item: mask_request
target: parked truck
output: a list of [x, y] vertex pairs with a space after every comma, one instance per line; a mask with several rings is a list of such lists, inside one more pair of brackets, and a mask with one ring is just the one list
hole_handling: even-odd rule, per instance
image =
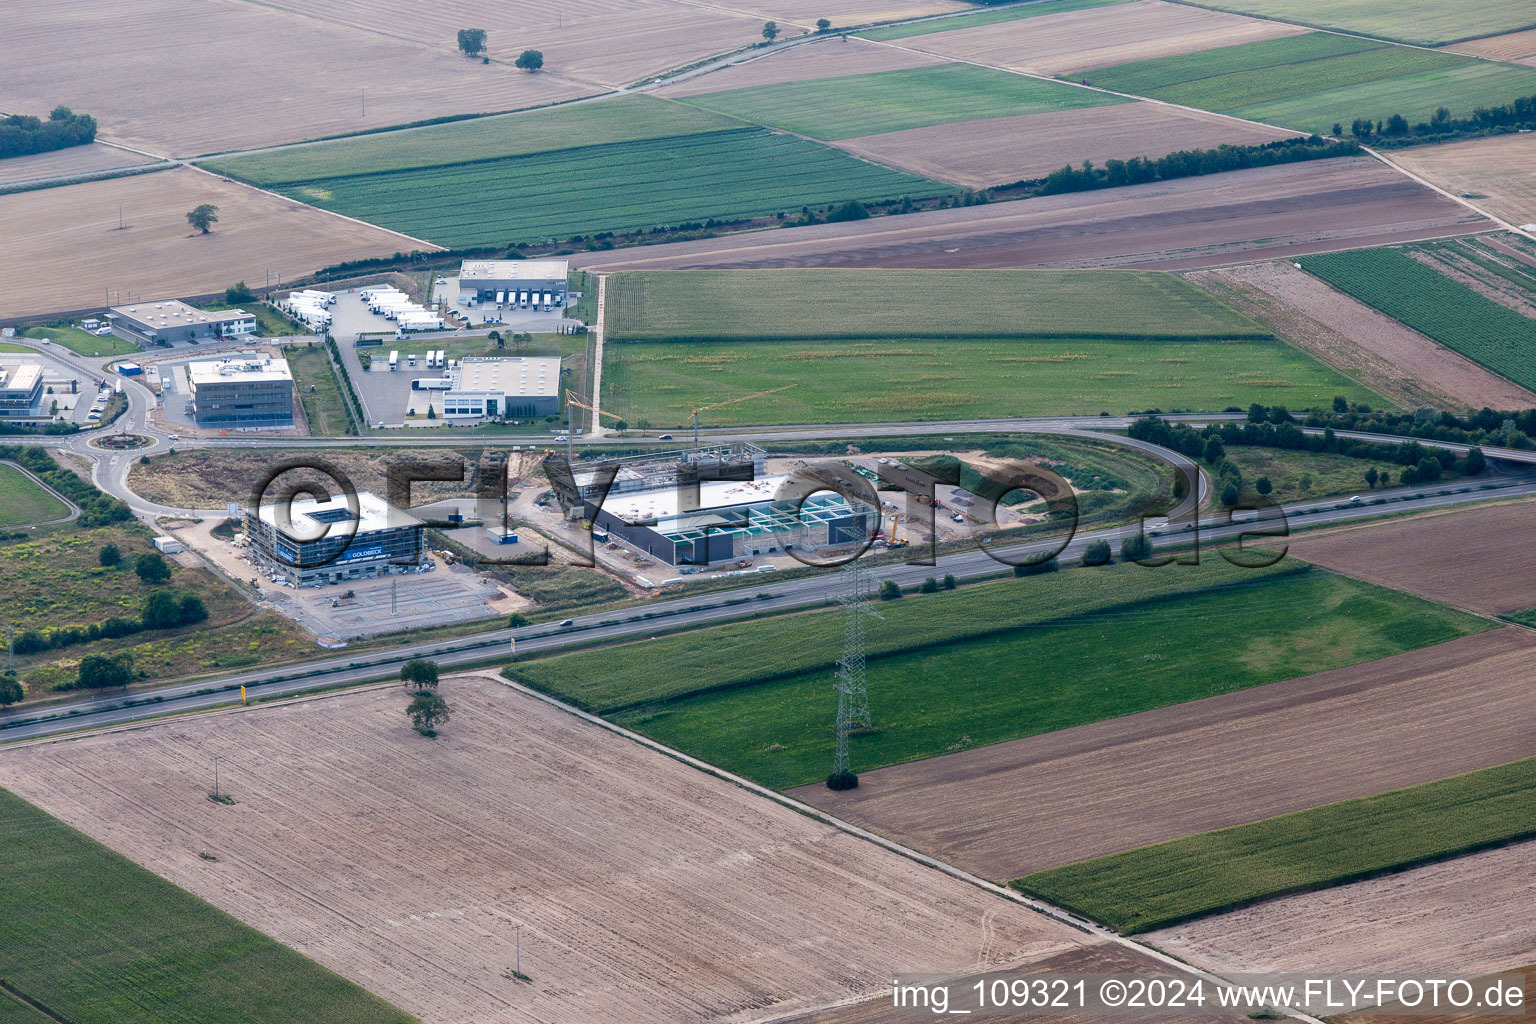
[[397, 370], [399, 365], [399, 354], [397, 350], [392, 350], [389, 355], [388, 363], [389, 365], [389, 370], [392, 372]]

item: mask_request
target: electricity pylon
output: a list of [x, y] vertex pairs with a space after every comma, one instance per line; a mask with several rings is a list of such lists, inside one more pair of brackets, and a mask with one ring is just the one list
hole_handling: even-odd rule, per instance
[[869, 585], [868, 572], [860, 560], [854, 559], [842, 572], [846, 587], [839, 599], [845, 611], [844, 650], [837, 669], [838, 697], [834, 774], [852, 771], [849, 754], [848, 737], [854, 730], [872, 728], [865, 673], [865, 619], [870, 616], [883, 618], [866, 605]]

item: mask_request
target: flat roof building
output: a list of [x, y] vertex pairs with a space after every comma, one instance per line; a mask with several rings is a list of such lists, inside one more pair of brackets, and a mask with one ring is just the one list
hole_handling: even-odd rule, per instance
[[217, 428], [253, 428], [290, 426], [294, 424], [292, 375], [286, 360], [253, 354], [244, 354], [223, 358], [196, 360], [187, 364], [187, 377], [190, 388], [194, 419], [198, 426]]
[[255, 316], [242, 310], [203, 311], [177, 300], [165, 300], [111, 308], [108, 315], [114, 334], [144, 347], [157, 344], [168, 345], [179, 342], [254, 334], [257, 328]]
[[760, 555], [862, 544], [870, 537], [877, 511], [834, 492], [818, 491], [801, 502], [781, 490], [791, 476], [775, 475], [752, 481], [707, 481], [698, 483], [696, 502], [690, 486], [611, 494], [600, 508], [588, 500], [585, 508], [595, 527], [671, 565], [705, 564]]
[[375, 577], [383, 574], [418, 571], [427, 564], [422, 521], [370, 492], [358, 492], [351, 504], [345, 494], [337, 494], [324, 501], [312, 498], [297, 499], [285, 508], [280, 502], [246, 511], [245, 522], [250, 545], [260, 565], [302, 587]]
[[560, 357], [514, 357], [464, 357], [447, 374], [452, 383], [443, 395], [443, 416], [449, 420], [513, 418], [532, 418], [559, 414], [560, 409], [561, 361]]
[[566, 297], [569, 262], [562, 259], [546, 260], [467, 260], [462, 262], [459, 277], [460, 302], [505, 302], [507, 292], [549, 294], [554, 305], [564, 306]]
[[31, 419], [43, 416], [42, 405], [44, 386], [42, 366], [37, 362], [0, 362], [0, 419]]

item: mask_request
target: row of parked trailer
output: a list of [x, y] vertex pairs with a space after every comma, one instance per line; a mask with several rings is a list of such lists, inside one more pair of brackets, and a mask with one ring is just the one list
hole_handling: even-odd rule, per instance
[[[531, 290], [518, 291], [509, 290], [495, 292], [495, 302], [498, 309], [530, 309], [536, 311], [540, 309], [546, 312], [563, 305], [563, 297], [557, 292]], [[469, 305], [476, 305], [476, 301], [471, 301]]]
[[[450, 368], [450, 361], [446, 356], [446, 350], [430, 350], [426, 356], [426, 366], [430, 369], [439, 369], [446, 370]], [[398, 350], [391, 350], [388, 362], [389, 368], [392, 372], [398, 369], [400, 360]], [[407, 358], [409, 366], [413, 368], [417, 365], [417, 356], [413, 354], [408, 354]], [[454, 361], [451, 365], [458, 365]]]
[[331, 327], [332, 316], [327, 308], [336, 302], [336, 296], [332, 293], [315, 290], [299, 290], [290, 293], [281, 307], [291, 316], [302, 321], [315, 333], [323, 333]]
[[358, 290], [372, 312], [396, 323], [399, 333], [420, 331], [443, 330], [446, 325], [442, 317], [412, 300], [402, 291], [394, 286], [382, 285], [362, 288]]

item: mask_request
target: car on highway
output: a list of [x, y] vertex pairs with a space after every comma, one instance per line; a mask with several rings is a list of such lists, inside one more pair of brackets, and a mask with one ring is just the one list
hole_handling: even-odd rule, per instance
[[673, 440], [673, 435], [669, 434], [661, 434], [658, 439], [668, 441]]
[[558, 626], [565, 627], [569, 627], [574, 625], [574, 619], [565, 619], [560, 622]]

